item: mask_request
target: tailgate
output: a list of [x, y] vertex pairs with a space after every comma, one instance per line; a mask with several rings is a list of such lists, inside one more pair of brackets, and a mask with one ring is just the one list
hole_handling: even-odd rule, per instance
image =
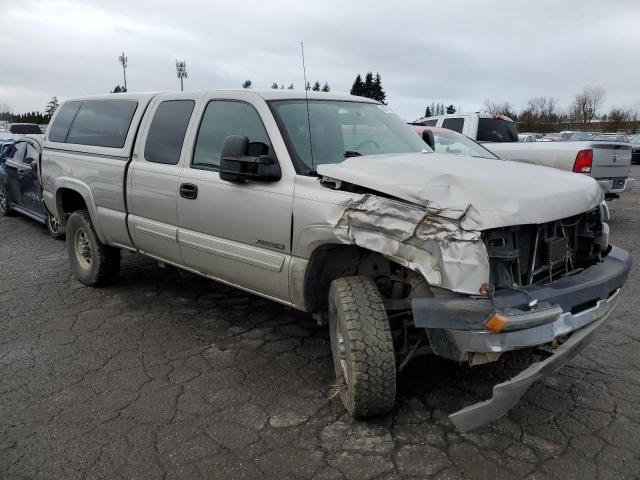
[[591, 172], [591, 176], [597, 179], [610, 178], [625, 178], [628, 176], [631, 163], [632, 148], [630, 144], [607, 142], [599, 143], [593, 142], [590, 147], [593, 149], [593, 160]]

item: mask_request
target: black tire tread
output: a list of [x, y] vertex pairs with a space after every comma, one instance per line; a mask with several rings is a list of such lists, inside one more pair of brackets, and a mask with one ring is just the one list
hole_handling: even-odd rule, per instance
[[[76, 210], [69, 218], [66, 225], [67, 249], [72, 265], [80, 281], [90, 286], [103, 286], [113, 282], [118, 277], [120, 268], [120, 250], [116, 248], [105, 245], [101, 243], [96, 233], [88, 211], [89, 210]], [[91, 268], [90, 274], [85, 276], [81, 275], [76, 267], [75, 253], [73, 244], [75, 235], [76, 223], [80, 223], [80, 226], [86, 231], [95, 250], [92, 254], [92, 258], [95, 262], [95, 268]]]
[[374, 281], [366, 276], [342, 277], [333, 281], [330, 290], [330, 300], [336, 303], [337, 316], [341, 315], [344, 323], [342, 330], [350, 352], [349, 359], [351, 366], [351, 386], [340, 395], [349, 413], [356, 417], [362, 417], [387, 413], [394, 407], [396, 392], [396, 368], [394, 346], [388, 319], [382, 298]]

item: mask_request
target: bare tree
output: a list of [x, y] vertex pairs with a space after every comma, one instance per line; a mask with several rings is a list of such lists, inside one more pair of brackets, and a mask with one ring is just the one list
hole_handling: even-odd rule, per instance
[[494, 115], [503, 115], [512, 118], [516, 118], [516, 115], [513, 109], [513, 105], [509, 102], [497, 103], [492, 102], [489, 98], [484, 101], [484, 106], [486, 111]]
[[606, 93], [602, 87], [584, 87], [582, 92], [577, 94], [570, 108], [570, 114], [573, 119], [579, 121], [584, 124], [590, 123], [597, 115], [599, 110], [603, 104]]
[[612, 107], [607, 117], [609, 122], [612, 124], [613, 129], [617, 131], [623, 128], [624, 123], [631, 121], [632, 117], [632, 114], [630, 110], [617, 107]]

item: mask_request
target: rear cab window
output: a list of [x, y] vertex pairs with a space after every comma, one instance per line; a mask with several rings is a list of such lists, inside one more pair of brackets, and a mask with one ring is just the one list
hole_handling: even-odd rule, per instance
[[194, 100], [167, 100], [160, 103], [153, 117], [146, 140], [144, 151], [144, 157], [146, 161], [171, 165], [176, 165], [180, 158], [185, 136], [195, 104]]
[[455, 131], [462, 134], [464, 127], [464, 118], [460, 117], [455, 118], [446, 118], [443, 120], [442, 127], [451, 130]]
[[498, 117], [494, 118], [479, 118], [478, 123], [478, 129], [476, 139], [479, 142], [494, 142], [499, 143], [514, 142], [518, 142], [518, 135], [515, 122]]

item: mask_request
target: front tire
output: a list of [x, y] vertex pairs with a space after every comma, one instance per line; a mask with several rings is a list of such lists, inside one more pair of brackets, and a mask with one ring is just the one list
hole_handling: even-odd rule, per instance
[[57, 218], [53, 216], [48, 214], [46, 222], [47, 229], [50, 236], [55, 239], [63, 239], [65, 236], [65, 227], [61, 225]]
[[332, 351], [338, 389], [341, 400], [348, 413], [356, 418], [387, 413], [393, 408], [395, 402], [396, 386], [396, 367], [393, 341], [388, 319], [382, 298], [374, 281], [365, 275], [340, 278], [332, 282], [329, 294], [329, 323]]
[[101, 286], [109, 283], [118, 278], [120, 262], [120, 250], [102, 244], [98, 238], [87, 210], [78, 210], [71, 215], [67, 223], [66, 232], [66, 246], [72, 268], [78, 279], [83, 283], [90, 286]]

